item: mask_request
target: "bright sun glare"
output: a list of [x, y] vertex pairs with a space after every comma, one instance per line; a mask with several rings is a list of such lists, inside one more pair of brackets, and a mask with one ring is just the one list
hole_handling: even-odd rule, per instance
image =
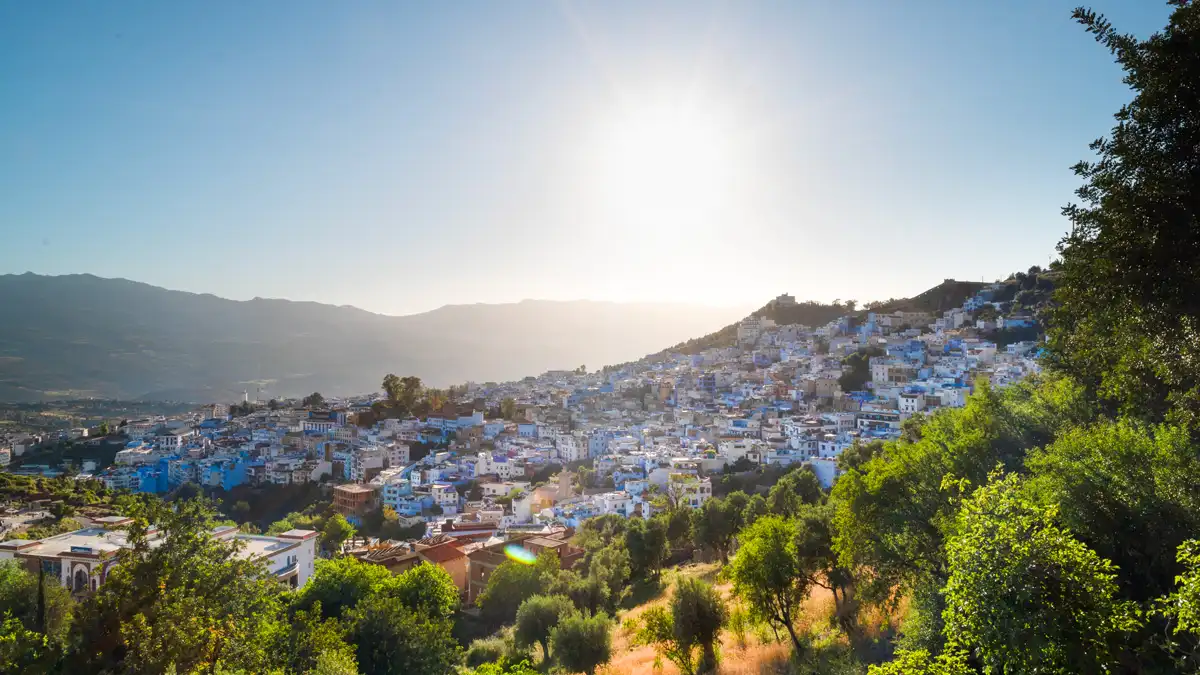
[[729, 193], [732, 176], [727, 133], [714, 117], [702, 111], [675, 106], [660, 106], [628, 110], [614, 118], [602, 141], [604, 200], [614, 216], [626, 226], [674, 230], [696, 225], [723, 209]]

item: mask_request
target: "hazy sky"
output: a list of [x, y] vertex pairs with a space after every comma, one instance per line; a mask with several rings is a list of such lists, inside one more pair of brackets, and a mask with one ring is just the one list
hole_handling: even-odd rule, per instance
[[[6, 2], [0, 9], [0, 272], [91, 273], [235, 298], [280, 297], [356, 305], [383, 313], [408, 313], [451, 303], [515, 301], [524, 298], [650, 300], [756, 305], [785, 290], [803, 299], [872, 299], [914, 294], [946, 278], [991, 279], [1047, 261], [1066, 226], [1059, 212], [1078, 183], [1069, 169], [1112, 124], [1111, 114], [1129, 97], [1110, 55], [1068, 18], [1075, 1], [696, 2], [289, 2]], [[1118, 28], [1145, 36], [1165, 24], [1168, 7], [1152, 0], [1096, 0]]]

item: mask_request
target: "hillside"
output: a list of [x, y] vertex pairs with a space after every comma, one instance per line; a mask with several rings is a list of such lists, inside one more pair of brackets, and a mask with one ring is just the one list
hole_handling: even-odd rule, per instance
[[[911, 298], [893, 299], [866, 305], [869, 310], [879, 312], [916, 311], [938, 313], [957, 307], [987, 285], [986, 283], [947, 279], [942, 283]], [[780, 325], [801, 324], [811, 326], [819, 326], [848, 314], [865, 315], [867, 309], [854, 310], [848, 305], [810, 301], [781, 306], [772, 301], [748, 316], [770, 318]], [[714, 348], [730, 347], [736, 344], [737, 324], [733, 323], [706, 335], [683, 342], [671, 347], [670, 351], [691, 354]]]
[[911, 298], [894, 299], [866, 306], [872, 311], [884, 313], [897, 312], [921, 312], [940, 313], [960, 306], [969, 298], [989, 284], [983, 282], [963, 281], [947, 279], [940, 284]]
[[580, 301], [560, 302], [528, 300], [512, 304], [450, 306], [410, 316], [383, 316], [352, 307], [269, 299], [234, 301], [210, 295], [173, 291], [122, 279], [104, 279], [89, 275], [45, 276], [28, 274], [0, 276], [0, 305], [5, 311], [0, 326], [0, 402], [70, 397], [145, 398], [203, 401], [229, 399], [261, 385], [268, 396], [294, 396], [316, 391], [336, 395], [376, 390], [385, 372], [413, 374], [439, 386], [466, 381], [508, 380], [559, 368], [592, 367], [639, 358], [667, 344], [710, 331], [738, 316], [736, 310], [680, 305]]

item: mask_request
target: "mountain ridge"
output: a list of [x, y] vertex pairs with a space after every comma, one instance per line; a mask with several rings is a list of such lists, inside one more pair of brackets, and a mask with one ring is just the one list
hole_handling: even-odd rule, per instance
[[438, 386], [467, 381], [508, 380], [549, 370], [632, 360], [661, 349], [661, 345], [718, 327], [740, 314], [736, 309], [649, 303], [535, 300], [501, 304], [450, 305], [411, 315], [384, 315], [352, 306], [280, 299], [231, 300], [205, 293], [171, 290], [128, 279], [108, 279], [89, 274], [49, 276], [30, 274], [0, 275], [0, 306], [6, 310], [0, 326], [0, 400], [38, 400], [79, 396], [225, 401], [262, 386], [270, 396], [300, 395], [314, 391], [337, 395], [376, 390], [385, 373], [415, 374]]

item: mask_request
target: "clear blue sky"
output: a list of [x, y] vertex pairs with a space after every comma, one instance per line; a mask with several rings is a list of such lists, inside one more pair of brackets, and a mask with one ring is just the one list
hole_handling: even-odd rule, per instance
[[[1048, 260], [1066, 225], [1059, 212], [1078, 183], [1068, 169], [1112, 123], [1111, 114], [1130, 97], [1109, 54], [1068, 18], [1074, 2], [925, 0], [857, 2], [338, 2], [6, 2], [0, 12], [0, 273], [94, 273], [240, 299], [262, 296], [351, 304], [386, 313], [409, 313], [451, 303], [516, 301], [523, 298], [657, 300], [749, 305], [787, 290], [801, 298], [866, 300], [913, 294], [948, 277], [992, 279]], [[1145, 35], [1164, 26], [1169, 7], [1153, 0], [1099, 0], [1093, 4], [1123, 30]]]

